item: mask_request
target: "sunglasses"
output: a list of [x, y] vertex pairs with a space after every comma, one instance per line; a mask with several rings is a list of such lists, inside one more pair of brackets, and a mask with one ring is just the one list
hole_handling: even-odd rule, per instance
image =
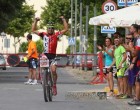
[[49, 27], [46, 29], [54, 29], [54, 27]]
[[126, 36], [126, 39], [132, 40], [132, 38], [127, 38]]

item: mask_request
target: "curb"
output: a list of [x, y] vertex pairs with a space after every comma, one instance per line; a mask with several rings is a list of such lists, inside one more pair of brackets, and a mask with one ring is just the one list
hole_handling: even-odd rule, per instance
[[[114, 88], [114, 94], [117, 95], [119, 93], [118, 88]], [[109, 91], [110, 93], [110, 91], [109, 87], [105, 87], [104, 90], [104, 91], [108, 93]]]
[[70, 100], [97, 100], [95, 99], [102, 100], [106, 100], [107, 98], [107, 93], [103, 91], [99, 90], [93, 91], [94, 90], [90, 90], [86, 91], [70, 91], [66, 93], [65, 98], [65, 99]]

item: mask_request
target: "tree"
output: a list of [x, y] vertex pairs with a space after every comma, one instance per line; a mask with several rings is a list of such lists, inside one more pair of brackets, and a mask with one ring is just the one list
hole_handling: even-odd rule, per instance
[[47, 2], [47, 6], [46, 6], [42, 9], [44, 10], [42, 14], [41, 13], [42, 24], [40, 25], [45, 26], [46, 26], [49, 21], [51, 21], [55, 23], [55, 26], [57, 30], [61, 29], [62, 27], [62, 23], [61, 19], [58, 18], [63, 15], [68, 20], [70, 17], [70, 0], [46, 0]]
[[28, 47], [28, 42], [22, 42], [19, 48], [19, 52], [26, 52]]
[[[45, 27], [48, 22], [49, 21], [53, 21], [56, 25], [57, 29], [61, 29], [62, 26], [58, 18], [63, 14], [68, 20], [71, 16], [71, 12], [70, 14], [71, 9], [70, 0], [46, 0], [47, 2], [47, 6], [43, 8], [44, 12], [43, 11], [41, 18], [42, 16], [42, 28], [44, 25]], [[89, 14], [88, 18], [90, 18], [94, 16], [94, 7], [96, 3], [97, 11], [97, 16], [103, 14], [102, 11], [102, 4], [107, 0], [82, 0], [83, 2], [83, 18], [82, 16], [83, 25], [85, 25], [86, 25], [86, 6], [88, 3], [89, 7]], [[88, 48], [87, 52], [89, 53], [93, 53], [93, 48], [94, 26], [90, 26], [89, 24], [88, 31], [89, 29], [88, 36]], [[100, 26], [98, 26], [97, 29], [97, 38], [98, 42], [102, 43], [103, 45], [104, 41], [104, 37], [105, 39], [106, 34], [101, 34], [100, 31]], [[77, 14], [78, 18], [78, 22], [76, 23], [79, 23], [80, 19], [79, 15], [80, 13], [79, 7], [80, 3], [80, 0], [78, 0], [78, 10]], [[117, 4], [117, 0], [113, 0], [116, 2]], [[68, 53], [70, 49], [67, 49]], [[78, 30], [77, 33], [79, 36]], [[84, 30], [85, 30], [85, 26], [84, 26]], [[74, 6], [73, 6], [74, 8], [76, 7]], [[82, 33], [85, 34], [85, 32]], [[74, 1], [76, 0], [72, 0]], [[68, 34], [70, 34], [69, 32]]]
[[[36, 45], [38, 53], [42, 53], [44, 48], [43, 49], [43, 44], [42, 40], [38, 40], [37, 42], [36, 40]], [[26, 52], [28, 48], [28, 42], [22, 42], [21, 46], [20, 44], [19, 52]]]
[[11, 0], [0, 0], [0, 32], [5, 31], [6, 27], [7, 29], [8, 24], [14, 17], [17, 12], [21, 9], [23, 2], [25, 2], [25, 0], [13, 0], [15, 1]]
[[[15, 42], [15, 38], [18, 38], [19, 41], [19, 37], [24, 36], [24, 33], [32, 31], [31, 30], [32, 20], [34, 17], [35, 11], [33, 10], [33, 6], [29, 6], [26, 4], [24, 4], [20, 10], [16, 13], [15, 18], [11, 21], [10, 22], [7, 29], [6, 28], [6, 33], [7, 33], [14, 37], [14, 44], [15, 44], [16, 40]], [[16, 52], [16, 45], [13, 46], [15, 47], [15, 54]]]
[[36, 42], [38, 53], [42, 53], [44, 49], [43, 46], [43, 41], [41, 40], [40, 40], [36, 41]]

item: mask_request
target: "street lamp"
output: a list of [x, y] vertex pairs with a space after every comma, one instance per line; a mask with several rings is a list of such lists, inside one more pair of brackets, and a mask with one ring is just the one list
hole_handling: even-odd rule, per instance
[[1, 34], [2, 42], [2, 46], [1, 50], [3, 51], [3, 40], [6, 36], [6, 33], [2, 32]]

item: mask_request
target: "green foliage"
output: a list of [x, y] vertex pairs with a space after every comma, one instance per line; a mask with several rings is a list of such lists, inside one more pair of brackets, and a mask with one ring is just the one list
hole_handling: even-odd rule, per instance
[[63, 24], [62, 23], [61, 19], [58, 17], [63, 16], [68, 20], [70, 17], [70, 0], [46, 0], [48, 5], [42, 9], [44, 10], [41, 16], [42, 20], [43, 20], [41, 25], [44, 26], [46, 26], [49, 21], [51, 21], [55, 23], [55, 28], [58, 30], [62, 29]]
[[78, 39], [76, 42], [76, 52], [79, 52], [79, 43], [80, 43]]
[[14, 19], [14, 17], [19, 10], [21, 9], [23, 2], [25, 2], [25, 0], [13, 0], [15, 1], [11, 0], [0, 0], [0, 32], [5, 31], [5, 30], [7, 27], [9, 22], [13, 19]]
[[32, 20], [32, 19], [34, 16], [35, 11], [33, 10], [33, 6], [29, 6], [25, 4], [24, 4], [20, 10], [16, 13], [15, 17], [16, 18], [12, 20], [9, 24], [7, 29], [7, 33], [15, 37], [19, 37], [25, 35], [23, 34], [31, 30]]
[[66, 53], [69, 54], [70, 54], [71, 50], [70, 51], [71, 47], [72, 46], [68, 46], [67, 50], [66, 48]]
[[42, 40], [38, 40], [37, 42], [36, 40], [36, 44], [38, 53], [42, 53], [44, 49], [43, 46], [43, 41]]
[[28, 42], [24, 42], [20, 45], [19, 50], [19, 52], [26, 52], [28, 47]]
[[[62, 24], [59, 19], [59, 16], [64, 15], [68, 20], [71, 16], [71, 8], [70, 1], [72, 0], [46, 0], [48, 5], [44, 8], [43, 9], [44, 11], [41, 16], [43, 21], [41, 25], [43, 26], [41, 27], [46, 26], [46, 25], [49, 21], [53, 21], [56, 25], [57, 30], [62, 28]], [[86, 6], [89, 5], [88, 22], [90, 18], [94, 17], [94, 7], [96, 3], [97, 12], [96, 16], [103, 14], [102, 9], [102, 4], [107, 0], [81, 0], [83, 1], [82, 10], [83, 8], [82, 17], [83, 15], [82, 20], [84, 26], [83, 29], [84, 30], [83, 32], [84, 36], [86, 34], [85, 30], [86, 24]], [[93, 38], [94, 40], [94, 26], [89, 25], [88, 28], [88, 43], [87, 52], [89, 53], [93, 53], [94, 43]], [[101, 34], [101, 27], [99, 26], [97, 26], [97, 43], [104, 44], [104, 40], [107, 35], [108, 34]], [[80, 0], [78, 0], [77, 16], [78, 22], [76, 23], [80, 23], [80, 5]], [[70, 47], [68, 47], [67, 52], [68, 54], [70, 51]], [[74, 4], [73, 9], [75, 9], [75, 0], [73, 0]], [[79, 28], [77, 31], [77, 35], [79, 35]], [[79, 45], [77, 44], [78, 45], [77, 49], [79, 52]], [[74, 25], [74, 20], [75, 20], [73, 16], [73, 25]], [[117, 4], [117, 0], [113, 0], [116, 2]], [[75, 12], [73, 12], [73, 15], [74, 15]], [[74, 33], [73, 34], [74, 36]]]
[[[42, 40], [38, 40], [37, 42], [36, 40], [36, 45], [38, 53], [42, 53], [43, 51], [43, 44]], [[24, 42], [20, 45], [19, 52], [26, 52], [28, 48], [28, 42]]]
[[[89, 7], [89, 14], [88, 18], [90, 19], [90, 18], [94, 17], [94, 7], [96, 2], [96, 7], [97, 13], [96, 11], [96, 16], [103, 14], [102, 9], [102, 4], [107, 0], [98, 0], [100, 1], [94, 0], [83, 0], [83, 9], [84, 13], [83, 11], [83, 24], [86, 25], [86, 11], [85, 12], [84, 10], [86, 10], [86, 4], [88, 2], [90, 2]], [[93, 53], [94, 45], [94, 40], [93, 42], [94, 36], [94, 27], [93, 25], [89, 25], [88, 28], [88, 45], [87, 52], [89, 53]], [[101, 26], [97, 26], [97, 44], [102, 44], [103, 46], [105, 38], [106, 36], [107, 38], [107, 34], [102, 34], [101, 31]], [[117, 0], [115, 0], [113, 1], [117, 3]], [[85, 31], [85, 28], [84, 29]], [[84, 33], [85, 35], [85, 32]]]

